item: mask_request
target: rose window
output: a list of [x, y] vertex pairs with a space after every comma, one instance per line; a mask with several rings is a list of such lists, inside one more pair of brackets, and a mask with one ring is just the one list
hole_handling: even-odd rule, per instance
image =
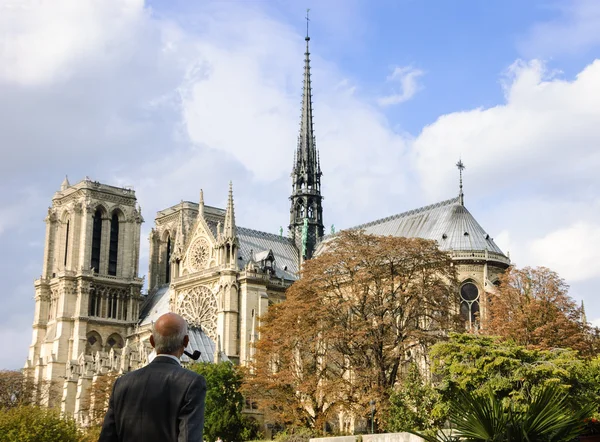
[[177, 298], [177, 311], [188, 323], [189, 327], [201, 327], [205, 334], [209, 336], [216, 343], [217, 304], [217, 298], [208, 287], [200, 286], [192, 289], [188, 292], [181, 292]]
[[201, 238], [193, 243], [189, 259], [190, 266], [195, 270], [200, 270], [206, 268], [208, 262], [210, 249], [209, 245], [205, 239]]

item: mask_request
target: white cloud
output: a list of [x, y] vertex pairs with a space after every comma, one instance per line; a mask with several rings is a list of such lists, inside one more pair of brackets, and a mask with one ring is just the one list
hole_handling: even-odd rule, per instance
[[600, 4], [597, 0], [573, 0], [569, 2], [554, 2], [551, 7], [558, 11], [558, 17], [550, 21], [540, 22], [533, 26], [526, 36], [522, 38], [518, 45], [523, 55], [529, 58], [545, 58], [564, 54], [569, 55], [587, 50], [600, 44]]
[[423, 76], [424, 72], [411, 66], [407, 66], [403, 67], [395, 67], [393, 73], [387, 77], [387, 82], [391, 83], [398, 84], [398, 90], [391, 94], [386, 96], [380, 97], [377, 101], [380, 106], [386, 106], [395, 105], [410, 100], [418, 91], [422, 89], [422, 85], [418, 81], [419, 77]]
[[554, 231], [543, 237], [533, 241], [531, 245], [532, 257], [535, 262], [555, 270], [563, 277], [570, 281], [579, 281], [600, 276], [600, 224], [592, 224], [585, 222], [579, 222], [567, 227]]
[[145, 15], [143, 0], [106, 0], [101, 2], [84, 0], [63, 0], [45, 1], [23, 0], [17, 8], [15, 0], [1, 0], [0, 5], [0, 29], [3, 29], [0, 48], [0, 78], [21, 85], [38, 85], [57, 80], [66, 81], [75, 69], [80, 69], [82, 64], [92, 62], [96, 65], [107, 62], [109, 58], [121, 56], [127, 46], [132, 50], [130, 37], [139, 32], [138, 28]]
[[[600, 144], [600, 130], [597, 123], [600, 119], [600, 59], [587, 66], [572, 82], [557, 78], [548, 79], [542, 63], [535, 61], [529, 63], [517, 62], [510, 69], [505, 85], [506, 103], [487, 109], [482, 108], [443, 115], [430, 125], [425, 127], [415, 141], [413, 150], [415, 167], [419, 171], [423, 187], [431, 196], [438, 197], [444, 195], [446, 187], [456, 181], [456, 173], [449, 166], [462, 156], [468, 169], [466, 178], [467, 192], [483, 195], [489, 192], [490, 183], [502, 190], [519, 187], [522, 192], [536, 186], [535, 180], [549, 183], [548, 187], [535, 190], [541, 192], [574, 190], [581, 186], [589, 187], [600, 183], [600, 177], [596, 172], [600, 166], [600, 152], [593, 147]], [[569, 186], [558, 186], [559, 181], [571, 180]]]

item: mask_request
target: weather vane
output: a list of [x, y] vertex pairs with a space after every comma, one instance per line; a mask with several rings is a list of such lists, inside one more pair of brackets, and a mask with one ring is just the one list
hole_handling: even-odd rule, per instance
[[310, 39], [309, 34], [309, 21], [310, 21], [309, 17], [309, 13], [310, 9], [308, 8], [307, 7], [306, 13], [306, 17], [305, 17], [307, 22], [306, 25], [306, 30], [307, 28], [306, 35], [306, 40], [308, 40]]

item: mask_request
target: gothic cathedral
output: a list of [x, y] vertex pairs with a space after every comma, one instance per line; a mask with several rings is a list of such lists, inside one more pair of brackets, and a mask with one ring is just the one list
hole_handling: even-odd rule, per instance
[[[320, 163], [313, 127], [309, 40], [307, 35], [304, 66], [301, 123], [292, 173], [292, 188], [288, 234], [277, 235], [238, 226], [236, 222], [233, 191], [230, 183], [226, 209], [206, 205], [201, 190], [198, 202], [182, 201], [157, 213], [151, 233], [147, 294], [142, 294], [143, 279], [139, 277], [140, 226], [143, 220], [133, 189], [115, 187], [86, 179], [72, 186], [66, 179], [53, 197], [46, 220], [46, 236], [42, 274], [35, 282], [35, 307], [33, 337], [24, 371], [40, 385], [58, 385], [59, 392], [44, 399], [85, 424], [88, 418], [84, 404], [89, 403], [90, 387], [95, 377], [109, 372], [123, 373], [146, 365], [153, 356], [149, 340], [153, 321], [169, 310], [181, 314], [190, 325], [190, 347], [201, 351], [202, 361], [226, 360], [245, 365], [253, 356], [253, 342], [258, 339], [257, 320], [272, 304], [285, 300], [285, 289], [296, 280], [301, 263], [316, 254], [324, 235]], [[355, 227], [372, 234], [418, 237], [436, 240], [441, 248], [451, 254], [457, 266], [461, 283], [461, 311], [468, 326], [475, 326], [486, 297], [501, 272], [510, 264], [509, 260], [464, 206], [462, 187], [462, 163], [458, 163], [461, 174], [460, 194], [454, 198]]]

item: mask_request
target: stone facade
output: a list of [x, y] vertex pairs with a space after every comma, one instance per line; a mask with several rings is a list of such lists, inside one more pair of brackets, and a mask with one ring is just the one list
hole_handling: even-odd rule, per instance
[[[34, 378], [39, 385], [65, 387], [61, 406], [65, 412], [74, 413], [79, 399], [93, 373], [108, 370], [120, 357], [127, 336], [131, 335], [138, 321], [143, 280], [138, 277], [140, 227], [143, 220], [133, 190], [105, 185], [85, 179], [72, 187], [65, 178], [59, 192], [55, 193], [46, 218], [46, 237], [42, 275], [35, 283], [35, 307], [32, 342], [25, 366], [26, 373]], [[51, 405], [58, 405], [60, 398], [40, 391], [41, 399]]]

